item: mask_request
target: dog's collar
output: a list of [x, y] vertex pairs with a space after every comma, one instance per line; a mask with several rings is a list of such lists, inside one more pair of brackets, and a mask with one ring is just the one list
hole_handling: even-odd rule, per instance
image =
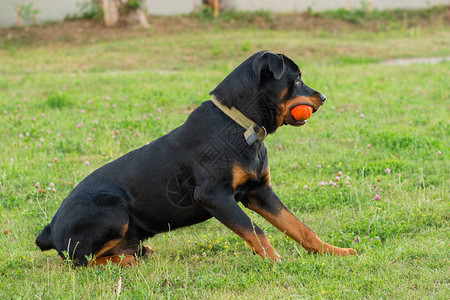
[[247, 143], [251, 146], [257, 140], [262, 141], [266, 138], [267, 132], [264, 127], [257, 124], [248, 118], [238, 110], [233, 107], [229, 108], [223, 104], [213, 95], [211, 100], [216, 106], [237, 123], [241, 126], [246, 129], [244, 136]]

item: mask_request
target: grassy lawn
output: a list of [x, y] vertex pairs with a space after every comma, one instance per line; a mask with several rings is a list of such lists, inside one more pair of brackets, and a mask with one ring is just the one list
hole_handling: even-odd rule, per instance
[[[14, 38], [2, 40], [0, 56], [0, 298], [70, 298], [76, 299], [99, 298], [216, 298], [221, 299], [246, 298], [326, 298], [367, 298], [446, 299], [449, 291], [449, 151], [449, 120], [450, 62], [389, 66], [380, 64], [384, 59], [450, 55], [450, 34], [448, 24], [437, 23], [432, 25], [396, 28], [382, 31], [357, 28], [304, 30], [258, 29], [253, 25], [240, 30], [216, 25], [206, 29], [158, 34], [154, 29], [125, 37], [112, 36], [91, 42], [54, 41], [47, 43]], [[50, 220], [64, 198], [85, 176], [102, 165], [157, 138], [183, 123], [191, 110], [209, 98], [208, 93], [242, 60], [263, 48], [284, 53], [300, 65], [305, 83], [327, 95], [325, 106], [302, 128], [283, 127], [266, 139], [274, 188], [286, 205], [325, 241], [337, 246], [355, 248], [360, 256], [345, 258], [309, 254], [258, 215], [245, 210], [267, 234], [271, 243], [286, 260], [276, 266], [252, 254], [242, 240], [214, 219], [198, 225], [159, 235], [146, 241], [158, 254], [143, 261], [138, 267], [122, 269], [114, 266], [94, 268], [75, 268], [60, 261], [55, 251], [41, 252], [34, 243], [36, 235]]]

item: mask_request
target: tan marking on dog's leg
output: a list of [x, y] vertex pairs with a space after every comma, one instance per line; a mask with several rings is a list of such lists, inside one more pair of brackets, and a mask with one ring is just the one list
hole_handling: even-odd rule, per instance
[[244, 231], [246, 232], [236, 233], [246, 242], [253, 252], [259, 255], [263, 258], [269, 257], [273, 262], [277, 263], [281, 261], [281, 257], [279, 253], [274, 249], [268, 240], [264, 233], [260, 234], [252, 231]]
[[96, 264], [95, 261], [99, 258], [106, 252], [110, 250], [119, 244], [122, 240], [128, 230], [128, 228], [129, 224], [127, 222], [123, 227], [123, 229], [122, 238], [109, 241], [102, 247], [103, 248], [96, 253], [95, 252], [94, 258], [89, 262], [89, 266], [95, 265]]
[[125, 267], [134, 266], [138, 264], [134, 255], [122, 255], [116, 254], [116, 255], [101, 257], [94, 260], [89, 264], [89, 266], [98, 265], [105, 265], [109, 262], [110, 262], [114, 265], [118, 265], [122, 267]]
[[300, 221], [288, 210], [284, 208], [276, 215], [273, 214], [255, 205], [249, 204], [249, 208], [262, 216], [277, 228], [293, 239], [309, 252], [326, 253], [343, 256], [352, 255], [356, 254], [355, 250], [348, 248], [341, 248], [333, 246], [320, 240], [316, 233], [309, 228]]
[[155, 252], [150, 246], [144, 245], [143, 246], [144, 249], [145, 247], [146, 251], [145, 255], [143, 255], [144, 257], [153, 255]]

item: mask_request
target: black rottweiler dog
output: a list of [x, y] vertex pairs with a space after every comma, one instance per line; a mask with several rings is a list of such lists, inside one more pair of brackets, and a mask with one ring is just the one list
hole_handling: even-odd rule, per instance
[[123, 265], [135, 265], [137, 257], [154, 253], [150, 247], [141, 245], [141, 241], [159, 233], [198, 223], [214, 217], [246, 241], [252, 251], [277, 263], [281, 257], [270, 244], [264, 233], [241, 209], [238, 202], [261, 215], [276, 227], [297, 242], [308, 251], [341, 255], [356, 254], [355, 250], [335, 247], [320, 240], [317, 235], [294, 216], [272, 190], [267, 152], [263, 140], [267, 134], [273, 133], [282, 125], [302, 126], [307, 122], [295, 119], [291, 114], [291, 109], [299, 105], [310, 105], [315, 113], [325, 100], [325, 96], [304, 84], [298, 66], [286, 56], [266, 51], [255, 53], [232, 72], [211, 92], [212, 100], [204, 102], [192, 112], [185, 123], [164, 136], [101, 167], [81, 181], [64, 200], [52, 220], [37, 237], [36, 242], [41, 250], [56, 249], [61, 257], [72, 259], [75, 265], [90, 265], [112, 263]]

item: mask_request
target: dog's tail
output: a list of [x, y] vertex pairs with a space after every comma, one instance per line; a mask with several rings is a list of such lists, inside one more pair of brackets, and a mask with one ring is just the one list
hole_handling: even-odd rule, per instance
[[40, 233], [37, 237], [36, 239], [36, 243], [39, 248], [43, 251], [55, 248], [52, 241], [51, 234], [51, 224], [48, 224]]

